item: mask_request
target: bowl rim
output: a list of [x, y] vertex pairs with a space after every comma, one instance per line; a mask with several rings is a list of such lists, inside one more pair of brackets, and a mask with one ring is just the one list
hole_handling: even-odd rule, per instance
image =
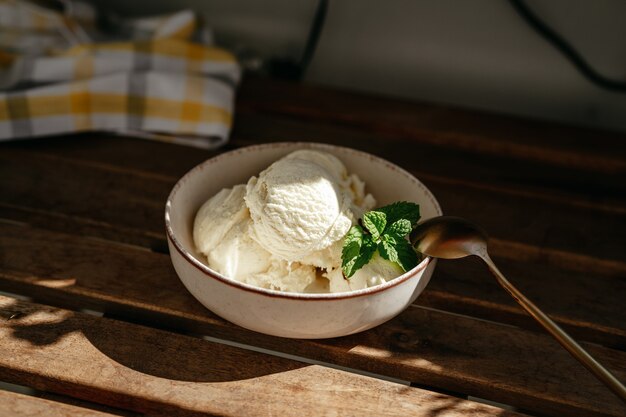
[[184, 183], [207, 165], [215, 163], [225, 158], [231, 158], [239, 154], [265, 148], [297, 147], [297, 149], [338, 150], [355, 153], [361, 156], [375, 160], [407, 177], [418, 185], [423, 190], [438, 214], [442, 215], [441, 207], [432, 193], [422, 182], [409, 172], [395, 164], [387, 160], [370, 153], [347, 147], [317, 142], [287, 141], [285, 142], [275, 142], [245, 146], [219, 154], [202, 162], [191, 169], [179, 179], [173, 187], [167, 199], [165, 209], [165, 227], [168, 240], [184, 260], [208, 277], [233, 287], [265, 296], [288, 299], [301, 300], [336, 300], [366, 296], [384, 291], [401, 284], [408, 280], [426, 268], [431, 263], [432, 257], [425, 257], [417, 266], [401, 275], [383, 284], [352, 291], [333, 293], [295, 293], [263, 288], [240, 282], [225, 276], [213, 270], [187, 250], [183, 246], [176, 237], [171, 224], [170, 215], [172, 208], [172, 201], [178, 191], [183, 187]]

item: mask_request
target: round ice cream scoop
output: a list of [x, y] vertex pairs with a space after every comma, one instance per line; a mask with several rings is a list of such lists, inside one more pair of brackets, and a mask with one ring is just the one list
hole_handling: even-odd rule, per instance
[[270, 266], [270, 260], [271, 254], [258, 245], [249, 235], [251, 220], [246, 206], [244, 202], [245, 185], [237, 185], [231, 189], [227, 188], [222, 190], [203, 204], [196, 215], [194, 222], [193, 233], [194, 242], [198, 251], [206, 255], [209, 266], [218, 272], [233, 279], [242, 280], [249, 275], [265, 272]]
[[275, 258], [251, 238], [252, 221], [244, 201], [245, 185], [236, 185], [231, 189], [225, 188], [208, 200], [202, 205], [195, 217], [193, 231], [194, 242], [198, 251], [205, 255], [209, 266], [218, 273], [235, 280], [260, 287], [290, 292], [302, 292], [317, 279], [314, 266], [300, 264], [296, 262], [291, 263]]
[[249, 217], [248, 210], [244, 203], [244, 198], [246, 190], [244, 185], [237, 185], [232, 188], [227, 188], [223, 189], [204, 203], [199, 210], [194, 220], [193, 233], [194, 242], [197, 249], [201, 252], [206, 254], [220, 243], [228, 232], [237, 224]]
[[285, 159], [302, 159], [310, 161], [324, 167], [330, 174], [334, 176], [335, 180], [342, 192], [346, 193], [350, 197], [352, 204], [351, 208], [355, 218], [361, 217], [364, 212], [373, 209], [377, 202], [372, 195], [365, 192], [365, 183], [355, 174], [349, 174], [344, 164], [335, 156], [329, 153], [308, 149], [304, 149], [293, 152], [285, 157]]
[[308, 257], [313, 253], [327, 248], [344, 236], [352, 225], [351, 198], [339, 185], [336, 171], [328, 169], [330, 160], [324, 160], [323, 164], [310, 159], [301, 158], [296, 155], [281, 159], [270, 166], [257, 177], [252, 177], [247, 185], [245, 200], [253, 221], [253, 238], [263, 247], [276, 256], [287, 261], [300, 261]]

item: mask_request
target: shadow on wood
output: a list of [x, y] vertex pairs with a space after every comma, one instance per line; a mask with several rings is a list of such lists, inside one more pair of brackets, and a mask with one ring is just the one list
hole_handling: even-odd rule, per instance
[[[201, 340], [191, 337], [179, 335], [172, 337], [166, 332], [126, 323], [17, 301], [3, 297], [0, 304], [0, 315], [4, 320], [4, 327], [10, 329], [9, 337], [23, 340], [35, 346], [60, 345], [71, 351], [73, 349], [69, 335], [78, 332], [82, 333], [95, 349], [120, 364], [135, 371], [154, 376], [171, 380], [195, 382], [221, 382], [251, 379], [301, 368], [304, 364], [267, 355], [263, 355], [224, 345]], [[85, 353], [76, 351], [77, 356]]]

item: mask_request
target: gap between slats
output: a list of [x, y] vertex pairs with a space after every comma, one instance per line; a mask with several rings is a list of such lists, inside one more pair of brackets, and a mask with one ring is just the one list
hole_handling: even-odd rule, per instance
[[[62, 397], [52, 398], [45, 398], [0, 390], [0, 415], [8, 417], [60, 416], [73, 417], [112, 417], [116, 416], [133, 417], [139, 415], [121, 412], [117, 412], [111, 409], [107, 411], [99, 410], [97, 406], [92, 408], [85, 406], [89, 403], [83, 401], [81, 405], [73, 404], [66, 404], [57, 400]], [[114, 413], [109, 412], [114, 411]]]

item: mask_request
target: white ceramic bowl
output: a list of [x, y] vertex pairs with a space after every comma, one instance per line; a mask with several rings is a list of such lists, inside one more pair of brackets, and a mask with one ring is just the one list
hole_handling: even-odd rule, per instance
[[271, 335], [294, 338], [326, 338], [346, 335], [366, 330], [393, 318], [413, 302], [426, 286], [433, 272], [435, 260], [427, 257], [417, 267], [393, 280], [381, 285], [351, 292], [328, 294], [311, 294], [289, 293], [264, 289], [232, 280], [210, 269], [206, 264], [205, 257], [196, 251], [193, 243], [192, 228], [195, 215], [201, 204], [223, 188], [246, 182], [251, 176], [256, 175], [276, 160], [297, 149], [316, 149], [329, 152], [342, 160], [350, 172], [358, 174], [381, 206], [400, 200], [406, 200], [419, 203], [423, 220], [442, 214], [438, 203], [429, 190], [418, 180], [406, 171], [387, 161], [367, 153], [347, 148], [315, 143], [274, 143], [248, 147], [225, 153], [202, 163], [183, 176], [173, 188], [166, 204], [165, 219], [170, 254], [176, 272], [187, 289], [206, 307], [221, 317], [245, 328]]

